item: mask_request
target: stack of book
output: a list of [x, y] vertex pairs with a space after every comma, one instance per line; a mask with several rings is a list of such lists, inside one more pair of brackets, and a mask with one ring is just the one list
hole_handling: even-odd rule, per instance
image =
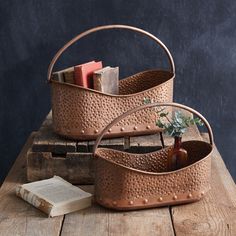
[[93, 61], [78, 65], [53, 73], [53, 79], [60, 82], [74, 84], [86, 88], [88, 88], [100, 91], [104, 93], [113, 94], [119, 94], [119, 67], [112, 67], [108, 66], [104, 67], [103, 66], [101, 61], [95, 62], [97, 61]]

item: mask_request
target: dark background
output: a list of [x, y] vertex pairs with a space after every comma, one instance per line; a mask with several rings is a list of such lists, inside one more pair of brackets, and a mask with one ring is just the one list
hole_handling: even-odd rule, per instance
[[[207, 1], [203, 0], [169, 1], [152, 0], [146, 1], [142, 0], [128, 1], [115, 0], [93, 1], [89, 0], [69, 1], [55, 0], [41, 1], [37, 0], [5, 1], [1, 0], [0, 5], [0, 99], [0, 133], [0, 180], [3, 180], [30, 133], [38, 128], [50, 109], [50, 86], [45, 83], [47, 70], [50, 61], [58, 49], [64, 45], [67, 41], [81, 32], [95, 26], [115, 23], [132, 25], [145, 29], [158, 37], [167, 45], [173, 56], [176, 64], [175, 101], [191, 106], [201, 112], [210, 122], [214, 130], [216, 143], [232, 175], [236, 178], [235, 160], [236, 132], [235, 120], [236, 114], [235, 106], [236, 92], [236, 4], [234, 0], [226, 1], [221, 0]], [[122, 76], [126, 76], [145, 69], [168, 66], [166, 57], [156, 44], [142, 35], [126, 31], [117, 30], [115, 31], [100, 32], [83, 39], [64, 53], [58, 64], [58, 68], [81, 63], [93, 59], [102, 59], [106, 65], [119, 65]]]

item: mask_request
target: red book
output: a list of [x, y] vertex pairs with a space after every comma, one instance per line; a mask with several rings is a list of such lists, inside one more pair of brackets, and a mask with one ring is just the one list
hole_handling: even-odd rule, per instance
[[83, 87], [88, 88], [93, 88], [93, 72], [97, 70], [102, 69], [102, 62], [100, 61], [98, 62], [92, 61], [90, 62], [76, 66], [75, 67], [74, 71], [75, 75], [75, 84], [76, 84]]

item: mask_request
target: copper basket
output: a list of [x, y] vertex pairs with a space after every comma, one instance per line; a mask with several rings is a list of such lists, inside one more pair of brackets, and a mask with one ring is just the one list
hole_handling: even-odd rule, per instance
[[[153, 35], [141, 29], [124, 25], [108, 25], [94, 28], [80, 34], [70, 41], [57, 52], [50, 64], [48, 71], [48, 81], [50, 82], [52, 91], [52, 111], [54, 131], [60, 135], [73, 139], [86, 140], [96, 139], [103, 128], [118, 116], [138, 105], [142, 105], [144, 98], [151, 98], [157, 102], [172, 102], [173, 98], [173, 83], [175, 76], [175, 67], [173, 59], [167, 47], [157, 38]], [[54, 65], [63, 52], [70, 46], [77, 41], [86, 36], [97, 31], [118, 28], [132, 30], [144, 34], [153, 40], [163, 48], [168, 57], [171, 66], [169, 71], [155, 69], [138, 73], [127, 78], [120, 80], [119, 85], [119, 95], [106, 94], [104, 93], [72, 84], [59, 82], [52, 79], [52, 73]], [[151, 133], [157, 130], [155, 123], [156, 118], [153, 111], [142, 112], [144, 111], [135, 114], [131, 117], [125, 119], [109, 130], [105, 136], [110, 137], [117, 137], [125, 135], [138, 135], [147, 133]]]
[[[107, 126], [101, 133], [97, 139], [94, 147], [95, 165], [95, 196], [98, 203], [103, 206], [119, 210], [129, 210], [179, 204], [193, 202], [201, 199], [210, 188], [211, 163], [211, 159], [213, 147], [213, 134], [210, 126], [206, 119], [201, 114], [194, 110], [181, 104], [173, 103], [154, 103], [135, 108], [129, 111], [117, 118]], [[169, 151], [173, 146], [166, 147], [160, 150], [154, 152], [142, 154], [136, 154], [105, 148], [97, 148], [100, 142], [107, 130], [124, 118], [134, 112], [155, 106], [171, 106], [184, 109], [200, 117], [208, 129], [210, 144], [206, 142], [196, 140], [183, 142], [183, 148], [187, 150], [190, 161], [188, 166], [178, 170], [167, 172], [167, 156]]]

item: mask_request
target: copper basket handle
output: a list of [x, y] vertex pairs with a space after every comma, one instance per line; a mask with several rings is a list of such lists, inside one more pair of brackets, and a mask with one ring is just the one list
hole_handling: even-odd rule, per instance
[[166, 47], [163, 42], [156, 37], [150, 33], [138, 28], [126, 25], [103, 25], [105, 26], [101, 26], [90, 29], [78, 35], [65, 44], [55, 55], [52, 60], [50, 64], [48, 69], [47, 76], [49, 83], [51, 80], [51, 76], [53, 69], [54, 66], [58, 59], [67, 48], [68, 48], [77, 41], [86, 36], [92, 33], [103, 30], [114, 29], [126, 29], [134, 31], [139, 32], [149, 37], [156, 42], [163, 48], [168, 57], [169, 62], [171, 67], [171, 72], [175, 73], [175, 65], [171, 54], [167, 47]]
[[194, 114], [200, 118], [203, 122], [207, 128], [209, 137], [209, 141], [212, 146], [214, 142], [213, 133], [210, 125], [208, 122], [205, 117], [195, 110], [187, 106], [177, 103], [150, 103], [140, 106], [139, 106], [124, 113], [115, 119], [109, 124], [104, 128], [97, 138], [95, 142], [93, 150], [93, 154], [95, 154], [95, 152], [103, 137], [107, 132], [107, 131], [121, 120], [127, 116], [130, 115], [135, 112], [142, 110], [146, 108], [150, 108], [158, 106], [158, 107], [163, 106], [171, 106], [184, 109]]

